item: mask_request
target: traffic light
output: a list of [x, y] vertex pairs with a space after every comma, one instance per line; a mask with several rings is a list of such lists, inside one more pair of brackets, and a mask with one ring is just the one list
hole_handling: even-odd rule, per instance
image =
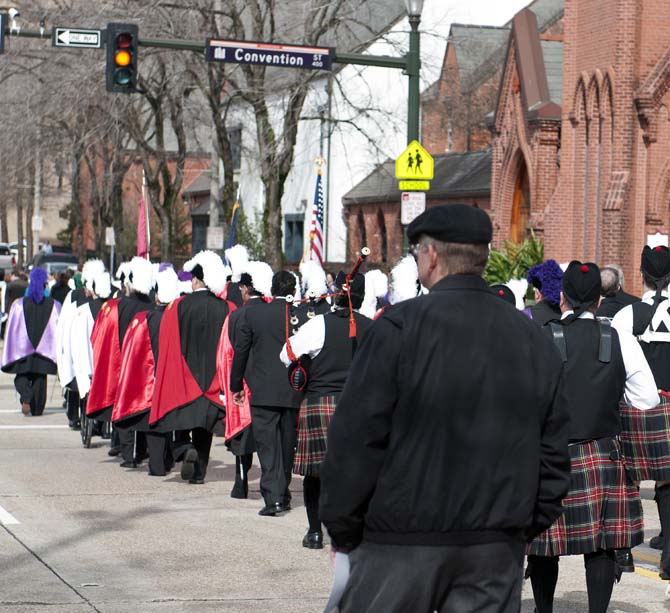
[[3, 54], [5, 50], [5, 29], [8, 24], [8, 13], [0, 13], [0, 54]]
[[107, 60], [106, 65], [106, 89], [111, 92], [132, 93], [137, 91], [137, 66], [138, 44], [138, 26], [134, 24], [108, 23], [106, 33]]

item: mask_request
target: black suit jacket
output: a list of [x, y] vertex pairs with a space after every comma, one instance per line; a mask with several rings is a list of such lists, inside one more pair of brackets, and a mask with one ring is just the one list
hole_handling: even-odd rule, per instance
[[251, 404], [259, 406], [298, 408], [303, 395], [294, 391], [289, 384], [287, 370], [278, 357], [286, 340], [286, 302], [282, 299], [275, 299], [269, 304], [260, 299], [253, 299], [242, 309], [236, 322], [233, 337], [234, 356], [231, 372], [231, 390], [236, 393], [243, 389], [244, 378], [251, 391]]
[[627, 293], [620, 289], [614, 296], [604, 298], [596, 314], [599, 317], [604, 317], [613, 318], [620, 310], [626, 306], [634, 303], [640, 301], [640, 298]]

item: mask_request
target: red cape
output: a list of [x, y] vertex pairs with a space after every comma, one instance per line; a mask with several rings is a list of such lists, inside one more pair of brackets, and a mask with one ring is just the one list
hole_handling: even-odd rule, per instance
[[191, 403], [200, 397], [205, 396], [214, 404], [222, 406], [220, 396], [222, 390], [219, 384], [218, 369], [208, 390], [202, 390], [192, 375], [181, 350], [181, 341], [178, 316], [178, 305], [184, 297], [180, 297], [166, 307], [160, 323], [158, 360], [149, 423], [153, 425], [170, 412]]
[[251, 394], [246, 382], [243, 382], [245, 396], [245, 400], [243, 406], [236, 405], [233, 401], [233, 393], [230, 388], [230, 375], [234, 354], [234, 350], [229, 337], [228, 330], [229, 318], [227, 318], [223, 327], [221, 341], [219, 344], [219, 353], [217, 358], [219, 379], [221, 388], [224, 390], [226, 407], [225, 430], [225, 440], [227, 441], [237, 435], [251, 424], [251, 419], [250, 400]]
[[86, 414], [91, 415], [114, 405], [121, 367], [121, 353], [119, 341], [118, 308], [119, 298], [109, 300], [105, 303], [96, 318], [91, 335], [91, 341], [93, 353], [93, 374], [86, 407]]
[[147, 320], [148, 310], [137, 314], [132, 321], [125, 335], [121, 357], [121, 367], [119, 381], [112, 416], [113, 423], [149, 409], [151, 405], [154, 387], [154, 371], [155, 363], [152, 349]]

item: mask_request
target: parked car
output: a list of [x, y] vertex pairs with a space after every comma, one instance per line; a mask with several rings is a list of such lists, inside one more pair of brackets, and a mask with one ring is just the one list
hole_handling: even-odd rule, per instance
[[12, 254], [10, 248], [9, 244], [5, 243], [0, 243], [0, 269], [7, 271], [11, 270], [15, 266], [17, 261], [16, 256]]
[[[19, 242], [15, 241], [8, 244], [11, 252], [17, 259], [19, 254], [18, 247], [18, 243]], [[23, 257], [25, 262], [27, 258], [27, 242], [24, 238], [22, 242], [23, 248]]]
[[78, 257], [72, 253], [66, 253], [56, 252], [49, 254], [44, 254], [40, 252], [33, 257], [30, 268], [40, 267], [46, 269], [49, 274], [52, 274], [69, 270], [77, 271], [78, 266]]

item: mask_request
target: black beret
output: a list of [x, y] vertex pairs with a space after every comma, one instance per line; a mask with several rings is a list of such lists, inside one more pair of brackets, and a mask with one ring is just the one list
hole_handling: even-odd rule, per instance
[[[350, 294], [354, 297], [358, 297], [363, 298], [365, 294], [365, 276], [360, 273], [356, 273], [350, 282], [349, 287]], [[342, 289], [346, 279], [346, 274], [344, 271], [340, 271], [335, 280], [335, 284], [337, 288]]]
[[511, 289], [507, 286], [502, 284], [497, 284], [490, 286], [491, 291], [497, 296], [501, 298], [516, 307], [516, 299], [514, 294]]
[[600, 271], [597, 265], [593, 263], [582, 263], [574, 259], [569, 265], [564, 274], [562, 280], [563, 293], [573, 307], [583, 307], [588, 306], [594, 303], [600, 298], [601, 286], [601, 282]]
[[423, 212], [407, 227], [407, 232], [410, 243], [415, 243], [419, 236], [423, 234], [444, 242], [470, 244], [487, 244], [491, 242], [492, 236], [492, 226], [490, 218], [486, 212], [473, 206], [462, 204], [451, 204], [432, 207]]
[[670, 274], [670, 249], [665, 246], [659, 246], [652, 248], [646, 245], [643, 249], [641, 257], [641, 271], [647, 275], [651, 279], [655, 281], [661, 281]]

